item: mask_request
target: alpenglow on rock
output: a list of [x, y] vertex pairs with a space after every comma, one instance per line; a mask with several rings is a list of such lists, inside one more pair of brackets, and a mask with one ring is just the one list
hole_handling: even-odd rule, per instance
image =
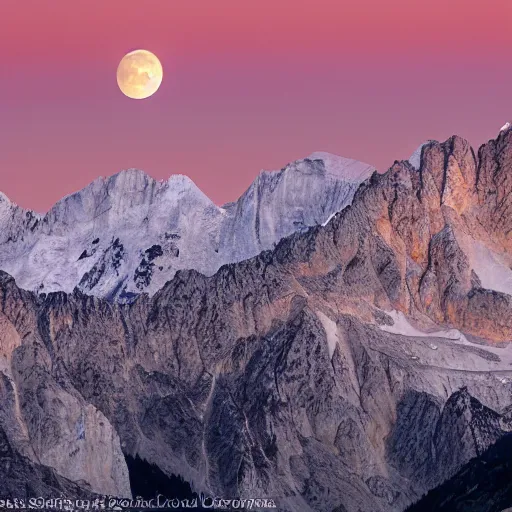
[[376, 170], [367, 164], [325, 153], [314, 153], [308, 158], [291, 163], [277, 172], [262, 171], [245, 193], [235, 202], [218, 207], [188, 177], [174, 174], [166, 181], [156, 181], [142, 171], [133, 169], [121, 172], [109, 178], [99, 178], [80, 191], [62, 199], [44, 216], [23, 209], [12, 203], [2, 194], [0, 198], [0, 269], [14, 276], [20, 287], [40, 293], [59, 291], [70, 292], [76, 287], [87, 294], [125, 301], [142, 292], [155, 293], [180, 269], [193, 269], [210, 276], [224, 264], [243, 260], [271, 248], [283, 237], [325, 222], [334, 214], [349, 205], [359, 184]]

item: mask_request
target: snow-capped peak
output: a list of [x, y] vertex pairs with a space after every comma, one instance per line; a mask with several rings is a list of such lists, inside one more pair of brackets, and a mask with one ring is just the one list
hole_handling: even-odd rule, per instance
[[500, 132], [504, 132], [507, 131], [512, 128], [512, 124], [511, 122], [507, 122], [500, 130]]

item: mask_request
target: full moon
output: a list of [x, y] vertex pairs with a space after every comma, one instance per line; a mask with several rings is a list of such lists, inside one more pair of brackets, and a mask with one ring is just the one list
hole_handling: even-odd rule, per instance
[[155, 93], [159, 88], [161, 84], [163, 76], [163, 71], [162, 66], [158, 58], [153, 53], [140, 49], [131, 52], [125, 55], [120, 62], [117, 71], [117, 82], [120, 89], [127, 97], [134, 99], [144, 99], [149, 97]]

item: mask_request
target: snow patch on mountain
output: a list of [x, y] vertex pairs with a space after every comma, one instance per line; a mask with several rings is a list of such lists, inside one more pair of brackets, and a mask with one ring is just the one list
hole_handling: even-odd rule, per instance
[[326, 337], [330, 359], [332, 359], [337, 345], [339, 341], [338, 337], [337, 328], [336, 322], [335, 322], [329, 318], [323, 313], [321, 311], [317, 311], [316, 313], [321, 322], [326, 334]]
[[464, 335], [460, 331], [456, 329], [442, 330], [430, 332], [426, 332], [413, 327], [405, 315], [401, 311], [392, 310], [385, 313], [393, 319], [393, 325], [379, 325], [380, 329], [387, 332], [404, 336], [417, 337], [440, 338], [445, 338], [459, 341], [465, 344], [469, 343]]

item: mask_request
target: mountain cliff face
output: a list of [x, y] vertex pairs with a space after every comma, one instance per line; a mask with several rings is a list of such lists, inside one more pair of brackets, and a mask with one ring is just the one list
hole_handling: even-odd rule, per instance
[[78, 290], [40, 295], [25, 291], [7, 273], [0, 274], [2, 375], [0, 424], [10, 443], [32, 463], [40, 462], [92, 492], [126, 495], [128, 478], [122, 454], [144, 459], [169, 475], [182, 475], [196, 490], [225, 497], [273, 498], [281, 511], [402, 511], [509, 432], [512, 400], [512, 296], [510, 292], [512, 211], [512, 130], [508, 130], [474, 152], [466, 141], [456, 136], [443, 143], [430, 142], [422, 147], [419, 168], [406, 161], [396, 163], [383, 175], [374, 174], [357, 188], [350, 207], [309, 229], [297, 231], [251, 259], [224, 265], [209, 277], [195, 270], [181, 270], [152, 296], [141, 294], [130, 304], [113, 303]]
[[262, 172], [240, 199], [221, 208], [215, 205], [185, 176], [175, 175], [165, 182], [157, 182], [139, 170], [124, 171], [107, 179], [98, 179], [84, 189], [61, 200], [43, 217], [11, 204], [5, 196], [0, 197], [0, 268], [14, 276], [20, 286], [38, 293], [61, 291], [70, 292], [76, 287], [85, 293], [121, 301], [128, 301], [141, 292], [154, 293], [180, 269], [194, 269], [211, 276], [222, 264], [243, 260], [270, 248], [283, 237], [323, 222], [350, 203], [356, 187], [374, 171], [372, 167], [356, 161], [322, 153], [315, 153], [308, 158], [290, 164], [279, 172]]

